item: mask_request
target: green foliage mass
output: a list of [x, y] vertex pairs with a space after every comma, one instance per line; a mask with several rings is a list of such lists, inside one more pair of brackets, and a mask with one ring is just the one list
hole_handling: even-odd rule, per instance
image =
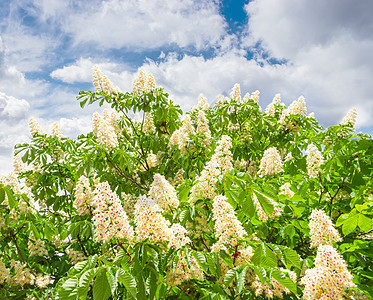
[[[17, 173], [17, 184], [3, 177], [0, 181], [0, 264], [0, 299], [7, 299], [165, 299], [266, 299], [265, 293], [254, 292], [253, 281], [273, 289], [273, 279], [289, 290], [284, 299], [299, 299], [302, 295], [304, 287], [300, 282], [305, 270], [313, 267], [317, 249], [310, 247], [309, 217], [313, 209], [323, 210], [331, 218], [343, 240], [332, 244], [343, 257], [356, 285], [353, 291], [363, 293], [368, 297], [373, 297], [372, 233], [373, 195], [373, 143], [369, 135], [355, 134], [352, 124], [323, 128], [316, 119], [301, 113], [288, 115], [285, 125], [279, 121], [286, 106], [275, 104], [273, 114], [265, 113], [252, 98], [241, 102], [228, 98], [209, 108], [194, 108], [188, 113], [196, 130], [199, 110], [203, 110], [207, 119], [211, 137], [206, 143], [207, 132], [190, 134], [183, 149], [169, 143], [171, 135], [182, 126], [182, 111], [161, 87], [143, 93], [91, 91], [79, 93], [78, 99], [83, 107], [97, 102], [101, 105], [110, 105], [118, 116], [113, 126], [117, 139], [117, 146], [109, 147], [100, 141], [94, 132], [79, 136], [75, 139], [35, 133], [29, 143], [17, 145], [15, 151], [30, 168]], [[113, 238], [105, 242], [96, 239], [93, 221], [94, 208], [89, 206], [86, 214], [79, 214], [76, 205], [76, 185], [82, 175], [88, 178], [93, 191], [96, 182], [108, 182], [112, 191], [117, 194], [128, 214], [130, 225], [136, 227], [133, 215], [133, 206], [138, 196], [148, 194], [155, 174], [161, 174], [173, 184], [180, 204], [177, 208], [161, 213], [172, 224], [180, 224], [186, 228], [191, 242], [178, 249], [167, 246], [166, 242], [139, 241]], [[188, 201], [193, 187], [214, 153], [219, 141], [225, 134], [232, 138], [232, 169], [217, 178], [214, 188], [217, 195], [224, 195], [246, 233], [245, 237], [219, 251], [210, 250], [219, 238], [214, 229], [213, 198], [201, 198], [193, 205]], [[264, 151], [275, 146], [281, 156], [283, 170], [273, 175], [260, 175], [259, 167]], [[22, 284], [8, 280], [15, 275], [14, 261], [21, 263], [33, 276], [50, 275], [49, 281], [43, 289], [33, 282]], [[169, 278], [181, 259], [185, 260], [184, 271], [196, 263], [203, 272], [203, 278], [192, 278], [175, 285]], [[322, 154], [323, 160], [317, 177], [309, 177], [307, 170], [306, 149], [312, 143]], [[154, 123], [154, 130], [145, 130], [145, 117], [136, 122], [130, 116], [137, 112], [150, 116]], [[251, 259], [238, 264], [239, 251], [250, 246], [253, 252]], [[264, 221], [259, 217], [258, 202], [268, 217], [278, 208], [282, 209], [279, 216]], [[31, 247], [38, 241], [43, 241], [44, 255], [31, 255]], [[283, 194], [279, 188], [289, 182], [293, 197]], [[149, 153], [157, 156], [158, 164], [149, 164]], [[291, 279], [285, 269], [293, 271], [297, 276], [296, 282]], [[30, 187], [29, 193], [18, 186]]]

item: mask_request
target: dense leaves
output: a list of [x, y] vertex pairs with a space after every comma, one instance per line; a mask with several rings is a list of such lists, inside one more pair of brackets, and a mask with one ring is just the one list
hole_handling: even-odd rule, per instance
[[[15, 146], [15, 155], [20, 155], [25, 166], [15, 173], [0, 178], [0, 298], [71, 299], [237, 299], [264, 298], [268, 296], [295, 299], [302, 297], [304, 286], [299, 283], [306, 269], [313, 268], [317, 249], [310, 247], [309, 217], [313, 209], [323, 210], [330, 217], [344, 241], [332, 244], [343, 256], [357, 286], [344, 295], [373, 296], [372, 233], [373, 195], [373, 143], [369, 135], [355, 134], [352, 124], [334, 126], [324, 129], [314, 117], [306, 116], [304, 112], [283, 113], [287, 108], [276, 101], [266, 113], [258, 106], [256, 93], [241, 100], [232, 93], [231, 98], [222, 98], [211, 108], [202, 105], [203, 100], [187, 114], [193, 128], [181, 145], [182, 135], [175, 142], [170, 142], [183, 127], [182, 111], [161, 87], [139, 93], [102, 90], [80, 92], [78, 98], [82, 107], [96, 103], [111, 107], [115, 112], [115, 118], [106, 116], [96, 130], [73, 139], [40, 132], [33, 134], [30, 143]], [[165, 223], [178, 224], [186, 228], [190, 241], [180, 247], [169, 247], [167, 240], [138, 239], [136, 231], [133, 239], [115, 236], [106, 240], [97, 239], [97, 206], [92, 202], [98, 182], [107, 182], [120, 201], [132, 227], [138, 228], [134, 215], [138, 196], [148, 194], [155, 174], [161, 174], [174, 186], [179, 203], [178, 207], [160, 211]], [[214, 195], [224, 195], [245, 234], [219, 250], [214, 248], [218, 240], [218, 216], [214, 207]], [[222, 167], [215, 179], [211, 180], [211, 160], [223, 136], [231, 137], [231, 168]], [[264, 151], [274, 146], [280, 155], [280, 172], [266, 175], [260, 166]], [[323, 154], [318, 176], [309, 176], [306, 150], [311, 143]], [[202, 196], [193, 204], [188, 200], [205, 175], [214, 194], [210, 197]], [[80, 195], [78, 191], [83, 175], [88, 181]], [[104, 140], [110, 134], [101, 127], [106, 125], [114, 135], [112, 141]], [[202, 114], [206, 116], [208, 130], [201, 130]], [[78, 199], [88, 199], [85, 208], [79, 206]], [[17, 273], [16, 261], [23, 266], [24, 273]], [[44, 284], [40, 283], [42, 276], [48, 276]], [[134, 113], [140, 113], [138, 118], [133, 118]], [[20, 278], [28, 272], [30, 277]]]

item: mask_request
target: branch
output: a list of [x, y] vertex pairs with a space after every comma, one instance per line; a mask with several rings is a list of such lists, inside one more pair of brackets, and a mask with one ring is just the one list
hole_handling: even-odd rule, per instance
[[142, 189], [147, 190], [147, 187], [145, 187], [136, 182], [133, 178], [127, 176], [120, 167], [113, 163], [109, 158], [107, 154], [105, 154], [106, 158], [106, 159], [112, 166], [120, 175], [121, 176], [126, 179], [137, 185], [138, 187]]
[[77, 239], [82, 249], [85, 256], [88, 257], [89, 257], [89, 255], [84, 246], [80, 238], [79, 234], [77, 234]]
[[23, 263], [27, 263], [26, 262], [23, 256], [17, 243], [16, 237], [12, 234], [12, 240], [15, 245], [17, 252], [19, 256]]

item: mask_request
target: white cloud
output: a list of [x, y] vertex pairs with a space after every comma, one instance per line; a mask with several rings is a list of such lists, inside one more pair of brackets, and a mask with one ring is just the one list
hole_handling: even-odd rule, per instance
[[147, 0], [124, 1], [118, 0], [109, 0], [86, 7], [84, 11], [72, 11], [63, 23], [65, 31], [72, 35], [76, 43], [82, 43], [91, 42], [104, 49], [115, 48], [123, 48], [150, 49], [175, 44], [181, 47], [193, 46], [199, 49], [211, 46], [217, 46], [222, 38], [226, 33], [226, 23], [224, 19], [219, 13], [219, 7], [216, 1], [210, 0], [206, 1], [190, 0], [177, 1]]
[[0, 92], [0, 171], [7, 173], [11, 170], [12, 163], [11, 156], [15, 144], [27, 141], [27, 126], [26, 117], [28, 114], [30, 106], [26, 100], [13, 97]]
[[101, 61], [103, 60], [95, 61], [90, 58], [81, 58], [69, 66], [65, 66], [59, 69], [54, 70], [50, 75], [52, 78], [60, 80], [67, 83], [88, 82], [93, 82], [93, 73], [92, 68], [94, 65], [98, 65], [100, 69], [105, 75], [109, 77], [112, 82], [125, 90], [129, 89], [132, 82], [133, 74], [129, 71], [127, 71], [128, 67], [124, 64], [120, 64], [108, 61]]
[[0, 118], [3, 120], [16, 120], [24, 117], [28, 111], [30, 107], [29, 103], [26, 100], [22, 99], [18, 99], [0, 92]]
[[323, 122], [329, 125], [339, 121], [352, 106], [358, 107], [358, 119], [357, 126], [372, 126], [373, 102], [373, 87], [371, 80], [373, 73], [373, 22], [370, 13], [373, 9], [373, 2], [368, 0], [357, 1], [339, 0], [324, 1], [320, 0], [312, 1], [301, 0], [296, 2], [289, 0], [282, 1], [270, 0], [250, 1], [246, 8], [249, 18], [246, 43], [252, 46], [259, 42], [263, 48], [272, 58], [285, 59], [286, 63], [282, 66], [287, 77], [282, 80], [286, 82], [285, 88], [290, 88], [296, 84], [302, 88], [303, 92], [311, 96], [309, 104], [316, 111]]
[[94, 64], [90, 59], [81, 58], [73, 64], [59, 69], [54, 70], [50, 75], [53, 78], [58, 79], [62, 81], [67, 83], [84, 82], [88, 82], [92, 80], [92, 68]]

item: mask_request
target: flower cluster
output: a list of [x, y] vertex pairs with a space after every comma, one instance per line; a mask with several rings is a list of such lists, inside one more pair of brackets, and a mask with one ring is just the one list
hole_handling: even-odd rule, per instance
[[169, 248], [173, 247], [177, 249], [179, 249], [185, 245], [192, 243], [190, 239], [187, 235], [187, 230], [181, 225], [176, 223], [172, 225], [169, 229], [169, 242], [168, 246]]
[[133, 196], [135, 195], [124, 193], [126, 192], [122, 192], [121, 194], [121, 198], [123, 202], [123, 208], [130, 219], [133, 217], [134, 213], [134, 207], [137, 201], [137, 197]]
[[[160, 162], [157, 155], [151, 152], [147, 155], [147, 157], [146, 162], [149, 168], [152, 168], [157, 166], [161, 163]], [[143, 165], [141, 166], [140, 167], [140, 171], [145, 171], [145, 167]]]
[[240, 85], [236, 83], [232, 89], [232, 92], [230, 94], [230, 98], [235, 102], [238, 104], [242, 103], [241, 102], [241, 98]]
[[28, 268], [25, 263], [21, 264], [19, 261], [11, 260], [10, 264], [12, 269], [14, 270], [14, 276], [9, 276], [7, 280], [7, 284], [14, 286], [18, 285], [21, 286], [30, 285], [34, 285], [35, 283], [35, 276], [32, 272], [31, 269]]
[[230, 99], [223, 96], [225, 95], [219, 95], [215, 105], [220, 106], [225, 105], [223, 104], [227, 102], [227, 98], [228, 100]]
[[173, 132], [169, 141], [169, 146], [173, 145], [177, 145], [180, 150], [182, 154], [186, 154], [186, 147], [187, 143], [190, 139], [189, 140], [189, 135], [193, 135], [195, 134], [195, 130], [190, 117], [189, 115], [186, 115], [183, 120], [183, 122], [181, 128]]
[[73, 265], [77, 264], [79, 262], [87, 260], [87, 258], [84, 254], [83, 252], [74, 250], [72, 249], [67, 249], [66, 252], [70, 260]]
[[52, 125], [52, 130], [51, 134], [52, 136], [56, 136], [59, 140], [64, 137], [61, 130], [58, 122], [54, 122]]
[[254, 192], [252, 195], [252, 196], [253, 201], [258, 217], [261, 222], [266, 222], [269, 218], [272, 219], [276, 217], [281, 215], [281, 211], [282, 211], [281, 207], [275, 202], [270, 199], [269, 199], [272, 204], [274, 208], [274, 210], [272, 214], [270, 215], [267, 214], [263, 209]]
[[111, 120], [106, 117], [101, 117], [96, 111], [93, 115], [93, 121], [92, 119], [93, 127], [93, 131], [96, 136], [99, 143], [100, 144], [105, 145], [108, 149], [112, 150], [118, 146], [118, 139], [116, 134], [115, 129], [112, 125], [112, 124]]
[[38, 288], [43, 289], [47, 287], [50, 282], [50, 274], [42, 275], [44, 274], [38, 274], [35, 281], [35, 284]]
[[231, 138], [227, 135], [223, 135], [217, 146], [213, 155], [197, 179], [197, 183], [192, 187], [190, 196], [189, 201], [192, 205], [198, 200], [203, 198], [207, 198], [211, 199], [215, 197], [215, 185], [218, 179], [218, 176], [227, 174], [233, 167], [232, 162], [232, 155], [230, 149], [232, 146]]
[[251, 95], [250, 98], [251, 99], [255, 102], [258, 103], [259, 99], [259, 94], [260, 94], [259, 90], [254, 91]]
[[156, 129], [154, 123], [153, 117], [152, 117], [151, 113], [147, 112], [145, 112], [144, 119], [144, 121], [142, 129], [143, 132], [149, 134], [155, 133]]
[[[267, 298], [273, 298], [273, 296], [277, 296], [277, 297], [282, 299], [283, 298], [283, 294], [289, 294], [290, 290], [281, 284], [275, 279], [273, 277], [270, 279], [272, 286], [272, 288], [266, 281], [263, 285], [260, 281], [258, 277], [256, 277], [256, 280], [252, 283], [252, 287], [255, 291], [255, 295], [258, 296], [264, 292]], [[296, 282], [297, 278], [295, 272], [286, 269], [280, 268], [281, 272], [287, 273], [292, 281]]]
[[187, 281], [191, 279], [195, 279], [204, 280], [204, 274], [196, 259], [192, 256], [190, 260], [190, 265], [186, 260], [186, 255], [181, 252], [175, 269], [171, 267], [167, 272], [167, 283], [172, 286], [176, 286], [181, 284], [182, 282]]
[[232, 206], [226, 201], [227, 199], [225, 196], [219, 195], [214, 198], [213, 203], [213, 219], [215, 222], [214, 228], [215, 230], [215, 234], [218, 240], [212, 247], [212, 251], [218, 251], [221, 249], [225, 250], [227, 246], [234, 246], [238, 244], [238, 240], [244, 238], [247, 234], [243, 227], [241, 223], [237, 218], [234, 210]]
[[280, 187], [280, 193], [278, 194], [282, 195], [285, 195], [289, 197], [290, 198], [292, 198], [294, 196], [294, 192], [290, 189], [290, 183], [286, 183]]
[[17, 175], [18, 174], [27, 170], [27, 164], [26, 164], [23, 162], [20, 154], [15, 155], [17, 156], [13, 156], [13, 163], [14, 171]]
[[168, 247], [180, 248], [185, 245], [191, 242], [187, 235], [187, 230], [179, 224], [174, 224], [170, 227], [171, 223], [161, 215], [163, 211], [159, 206], [152, 198], [143, 195], [139, 197], [135, 206], [135, 221], [136, 227], [135, 231], [137, 240], [140, 241], [147, 239], [152, 242], [169, 242]]
[[97, 65], [93, 66], [93, 81], [95, 88], [97, 92], [101, 91], [103, 92], [118, 93], [120, 92], [119, 88], [114, 86], [107, 76], [103, 74]]
[[0, 261], [0, 284], [1, 284], [7, 281], [8, 279], [9, 281], [10, 275], [10, 271], [2, 261]]
[[140, 241], [147, 239], [152, 242], [165, 242], [169, 240], [169, 230], [170, 222], [164, 218], [161, 214], [162, 210], [153, 199], [145, 196], [140, 196], [137, 201], [135, 205], [135, 213], [134, 211], [135, 218], [134, 218], [136, 226], [135, 231], [136, 235], [136, 239]]
[[93, 215], [93, 221], [95, 228], [95, 236], [97, 240], [105, 242], [113, 238], [117, 238], [120, 239], [125, 238], [129, 241], [133, 240], [134, 234], [133, 229], [130, 225], [127, 215], [123, 208], [120, 200], [117, 194], [111, 191], [109, 184], [106, 182], [96, 184], [95, 195], [92, 201], [92, 205], [94, 208]]
[[44, 130], [36, 120], [32, 117], [29, 120], [29, 127], [31, 135], [34, 136], [36, 133], [40, 135], [46, 134]]
[[28, 243], [29, 252], [30, 256], [48, 256], [48, 252], [46, 248], [45, 247], [44, 241], [43, 241], [40, 239], [35, 239], [34, 235], [30, 233], [30, 237]]
[[277, 109], [280, 105], [283, 106], [283, 103], [281, 103], [281, 98], [280, 94], [276, 94], [271, 103], [267, 106], [266, 110], [265, 110], [267, 115], [275, 116], [275, 114], [277, 111]]
[[294, 100], [287, 108], [283, 110], [279, 120], [280, 124], [284, 125], [289, 127], [289, 129], [292, 129], [292, 124], [288, 123], [287, 117], [291, 115], [306, 115], [307, 112], [305, 99], [302, 95], [297, 99], [299, 100]]
[[251, 246], [246, 246], [248, 247], [244, 248], [239, 247], [238, 250], [237, 256], [234, 263], [236, 265], [234, 266], [239, 266], [248, 264], [251, 260], [252, 256], [253, 256], [254, 252]]
[[75, 190], [75, 195], [74, 204], [77, 209], [79, 215], [86, 215], [90, 213], [91, 203], [92, 200], [94, 196], [94, 194], [90, 185], [89, 179], [86, 177], [82, 175], [78, 180], [75, 187], [74, 192]]
[[342, 125], [346, 125], [350, 124], [351, 126], [355, 126], [357, 115], [357, 111], [355, 107], [353, 107], [346, 115], [343, 119], [340, 124]]
[[338, 242], [342, 241], [342, 239], [337, 231], [334, 226], [329, 216], [326, 215], [324, 211], [315, 209], [314, 208], [309, 218], [310, 220], [309, 225], [310, 229], [311, 241], [311, 247], [316, 247], [320, 245], [331, 245], [333, 241]]
[[149, 195], [163, 210], [168, 211], [172, 209], [176, 209], [179, 205], [179, 201], [177, 197], [176, 191], [172, 185], [166, 180], [164, 176], [159, 174], [154, 174], [154, 180], [150, 187]]
[[174, 178], [168, 178], [168, 182], [169, 181], [171, 185], [175, 186], [175, 187], [183, 183], [184, 181], [184, 173], [186, 172], [182, 168], [178, 170], [174, 176]]
[[201, 109], [205, 110], [209, 108], [209, 105], [207, 101], [207, 98], [202, 95], [204, 94], [201, 94], [199, 95], [198, 104], [192, 108], [192, 112], [194, 110], [201, 110]]
[[211, 134], [205, 112], [203, 110], [199, 110], [198, 112], [197, 125], [197, 130], [196, 130], [198, 134], [203, 136], [202, 143], [203, 143], [205, 147], [209, 147], [211, 138]]
[[315, 267], [311, 269], [306, 270], [305, 275], [301, 280], [301, 284], [305, 286], [303, 293], [303, 297], [307, 300], [322, 299], [328, 299], [335, 300], [344, 299], [346, 289], [355, 287], [355, 285], [352, 281], [353, 277], [347, 268], [347, 264], [337, 250], [330, 245], [320, 245], [317, 250], [317, 254], [315, 260]]
[[283, 171], [282, 167], [283, 165], [279, 151], [274, 147], [268, 148], [270, 149], [265, 150], [259, 166], [259, 173], [263, 175], [274, 175], [278, 173]]
[[307, 167], [308, 175], [313, 178], [317, 177], [320, 171], [320, 167], [323, 161], [323, 159], [322, 155], [315, 145], [312, 144], [308, 145], [306, 152], [307, 154], [306, 162], [307, 160]]
[[155, 89], [156, 85], [155, 80], [152, 74], [146, 74], [146, 72], [144, 68], [140, 68], [138, 72], [135, 77], [133, 84], [133, 92], [137, 94], [141, 94], [144, 92], [149, 92]]

